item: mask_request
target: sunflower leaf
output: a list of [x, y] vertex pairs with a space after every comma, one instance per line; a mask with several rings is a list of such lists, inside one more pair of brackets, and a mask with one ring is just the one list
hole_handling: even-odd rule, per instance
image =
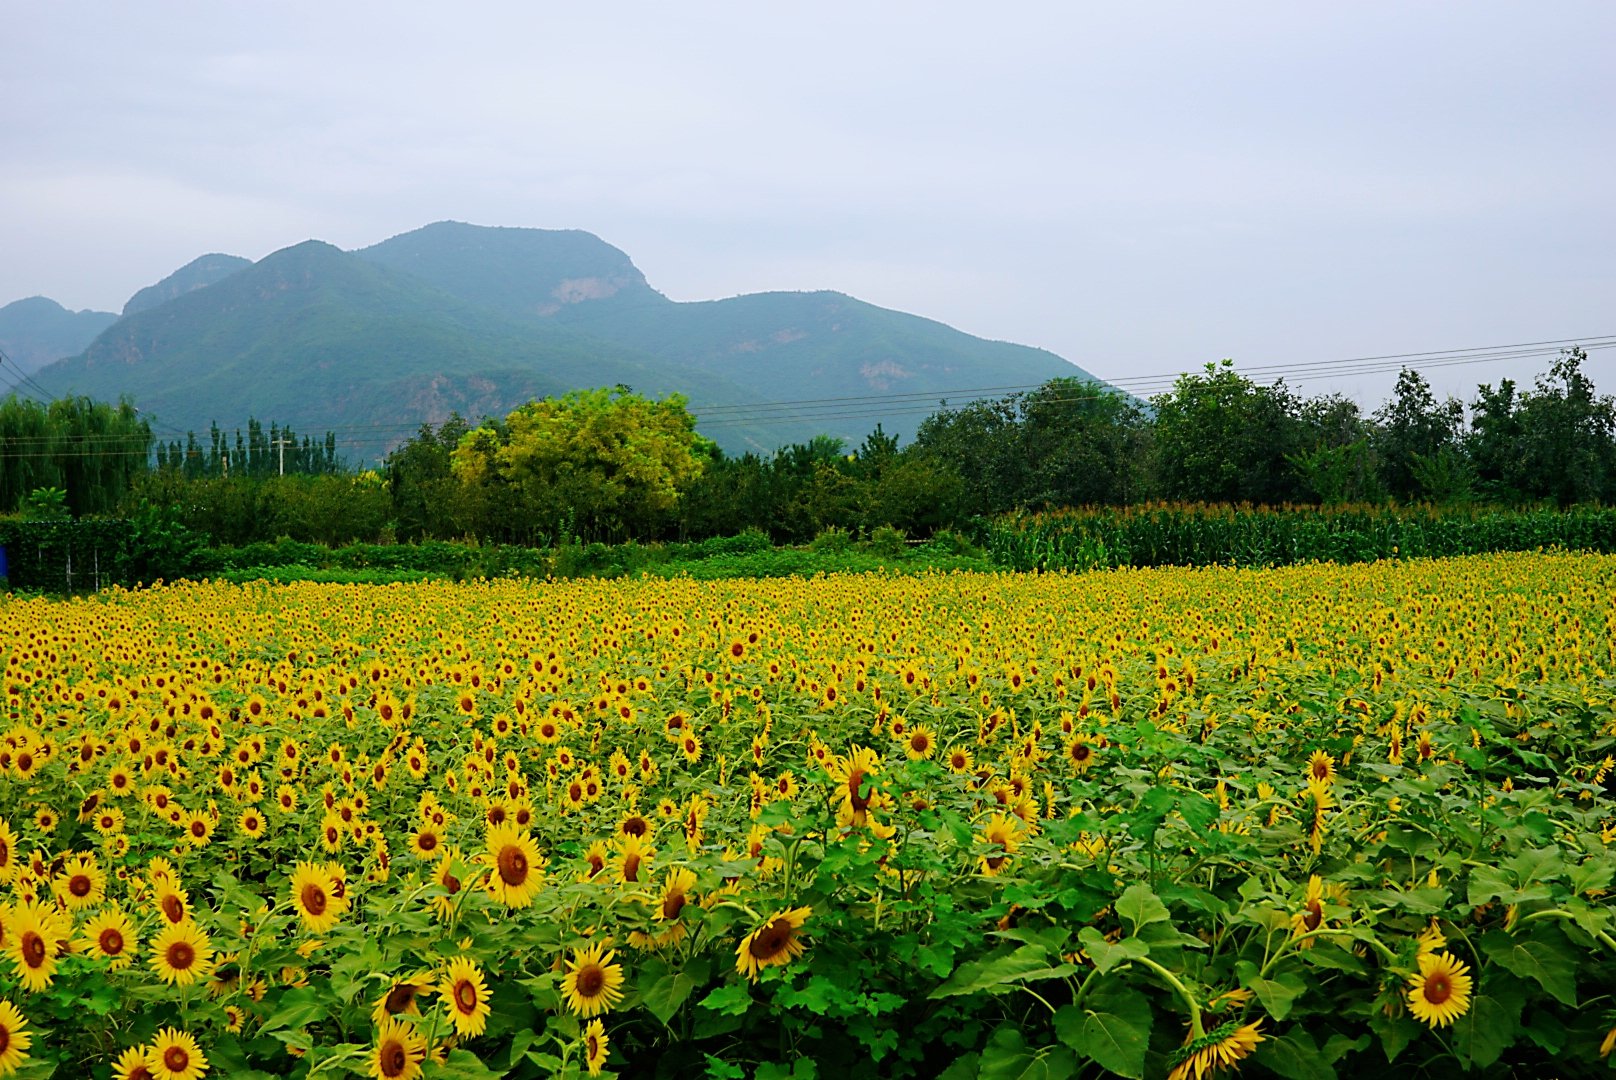
[[1306, 1032], [1296, 1032], [1288, 1035], [1267, 1037], [1258, 1047], [1255, 1057], [1258, 1062], [1280, 1076], [1292, 1080], [1334, 1080], [1336, 1073], [1334, 1067], [1316, 1047]]
[[1130, 1078], [1141, 1078], [1153, 1019], [1149, 1001], [1137, 991], [1122, 988], [1109, 993], [1096, 993], [1090, 1000], [1095, 1009], [1064, 1006], [1054, 1015], [1055, 1031], [1062, 1041], [1080, 1054], [1090, 1058], [1110, 1072]]
[[1124, 891], [1117, 901], [1115, 907], [1117, 914], [1131, 924], [1132, 932], [1137, 933], [1140, 927], [1157, 922], [1169, 921], [1171, 917], [1166, 905], [1144, 884], [1134, 884]]
[[1575, 962], [1568, 949], [1553, 939], [1565, 940], [1558, 932], [1542, 932], [1531, 937], [1516, 936], [1504, 931], [1493, 931], [1480, 938], [1480, 947], [1489, 959], [1519, 978], [1531, 978], [1561, 1002], [1574, 1008], [1578, 1005], [1575, 978]]
[[1149, 945], [1136, 937], [1125, 938], [1114, 944], [1110, 942], [1094, 927], [1084, 927], [1078, 934], [1080, 943], [1100, 974], [1104, 974], [1121, 963], [1147, 955], [1149, 951]]
[[959, 996], [997, 987], [1006, 986], [1026, 974], [1049, 968], [1049, 953], [1042, 946], [1024, 945], [1014, 950], [1000, 953], [983, 960], [969, 962], [960, 966], [947, 980], [927, 995], [931, 999]]
[[1498, 1061], [1503, 1052], [1515, 1039], [1519, 1006], [1513, 1012], [1494, 996], [1480, 995], [1472, 999], [1469, 1010], [1453, 1023], [1452, 1045], [1454, 1050], [1474, 1066], [1485, 1067]]

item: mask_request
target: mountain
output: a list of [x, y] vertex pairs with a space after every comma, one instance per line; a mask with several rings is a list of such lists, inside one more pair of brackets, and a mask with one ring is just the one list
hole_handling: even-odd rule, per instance
[[374, 458], [413, 432], [422, 421], [442, 421], [452, 410], [470, 418], [502, 414], [523, 401], [580, 387], [625, 383], [657, 395], [679, 389], [729, 399], [741, 393], [718, 378], [653, 362], [623, 347], [581, 336], [559, 325], [524, 325], [322, 242], [310, 241], [280, 251], [222, 280], [124, 318], [102, 333], [82, 354], [49, 368], [51, 384], [101, 398], [128, 394], [162, 422], [160, 434], [206, 429], [215, 418], [228, 430], [251, 417], [292, 423], [302, 433], [338, 430], [344, 450], [353, 458]]
[[352, 458], [370, 458], [453, 410], [470, 419], [503, 414], [531, 397], [621, 383], [653, 396], [676, 390], [688, 398], [701, 430], [730, 452], [768, 450], [824, 433], [856, 444], [880, 422], [889, 433], [907, 437], [943, 398], [957, 403], [1063, 377], [1093, 377], [1047, 351], [976, 338], [941, 323], [875, 306], [836, 292], [767, 293], [694, 303], [673, 302], [651, 286], [626, 253], [583, 231], [482, 227], [442, 221], [352, 253], [310, 240], [249, 264], [230, 256], [206, 256], [131, 298], [126, 314], [75, 356], [45, 370], [49, 385], [108, 399], [130, 393], [142, 409], [159, 417], [161, 433], [243, 425], [249, 415], [290, 424], [311, 435], [334, 429]]
[[209, 286], [253, 264], [251, 260], [238, 256], [217, 253], [201, 256], [154, 285], [139, 290], [125, 304], [122, 314], [128, 316], [148, 310], [193, 291]]
[[53, 361], [79, 353], [101, 332], [117, 320], [118, 316], [111, 313], [86, 310], [73, 312], [43, 295], [15, 301], [0, 308], [0, 351], [15, 361], [22, 371], [30, 373]]

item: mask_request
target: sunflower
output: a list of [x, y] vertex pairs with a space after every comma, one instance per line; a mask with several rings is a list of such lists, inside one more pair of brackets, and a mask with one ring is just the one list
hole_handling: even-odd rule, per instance
[[324, 933], [337, 924], [347, 905], [337, 896], [337, 886], [324, 866], [308, 862], [299, 862], [291, 878], [290, 891], [293, 904], [306, 927], [313, 933]]
[[936, 749], [936, 741], [934, 733], [924, 725], [917, 725], [906, 733], [905, 744], [905, 754], [911, 760], [925, 760], [932, 757]]
[[1066, 742], [1065, 757], [1068, 764], [1075, 772], [1082, 774], [1095, 764], [1099, 756], [1089, 735], [1078, 733]]
[[1332, 782], [1336, 775], [1336, 762], [1332, 756], [1321, 750], [1314, 750], [1309, 758], [1307, 765], [1307, 774], [1309, 778], [1327, 784]]
[[1009, 862], [1011, 856], [1019, 847], [1026, 830], [1023, 821], [1014, 814], [995, 813], [983, 828], [981, 837], [992, 849], [978, 860], [984, 875], [993, 876], [1001, 872]]
[[970, 773], [974, 767], [974, 763], [972, 755], [968, 749], [956, 746], [949, 749], [945, 756], [950, 771], [956, 775]]
[[110, 970], [117, 970], [129, 964], [137, 948], [137, 938], [133, 923], [121, 909], [115, 905], [107, 907], [90, 918], [83, 926], [80, 946], [88, 955], [106, 958]]
[[195, 923], [188, 920], [183, 923], [165, 927], [150, 941], [151, 955], [149, 963], [163, 981], [173, 985], [188, 986], [207, 973], [212, 963], [211, 939]]
[[486, 847], [493, 860], [494, 868], [488, 879], [488, 892], [509, 908], [524, 908], [530, 905], [540, 886], [540, 876], [546, 864], [533, 840], [514, 825], [504, 824], [488, 829]]
[[575, 951], [572, 959], [568, 961], [562, 983], [562, 995], [568, 1007], [580, 1016], [587, 1017], [610, 1010], [622, 999], [623, 970], [621, 966], [612, 962], [615, 952], [607, 949], [604, 942], [598, 942], [581, 951]]
[[150, 874], [154, 887], [154, 906], [166, 922], [172, 925], [181, 923], [189, 917], [189, 900], [187, 891], [173, 884], [171, 878], [154, 867]]
[[632, 884], [641, 881], [643, 877], [649, 877], [649, 867], [655, 856], [655, 848], [643, 838], [635, 835], [625, 835], [617, 838], [615, 845], [619, 853], [616, 869], [616, 878], [619, 883]]
[[391, 982], [388, 990], [376, 1002], [371, 1015], [372, 1022], [379, 1027], [395, 1016], [420, 1016], [419, 999], [433, 989], [431, 971], [417, 973]]
[[8, 822], [0, 817], [0, 884], [9, 884], [15, 877], [20, 865], [16, 855], [17, 837]]
[[[1305, 892], [1301, 909], [1292, 915], [1291, 922], [1293, 937], [1312, 933], [1324, 925], [1324, 912], [1323, 907], [1324, 895], [1323, 882], [1318, 874], [1310, 875]], [[1315, 941], [1310, 938], [1300, 943], [1300, 948], [1311, 948]]]
[[67, 861], [60, 872], [51, 882], [52, 891], [67, 908], [74, 911], [96, 906], [106, 898], [106, 873], [97, 864], [93, 855], [77, 854]]
[[421, 1064], [428, 1055], [426, 1039], [410, 1023], [390, 1018], [379, 1026], [368, 1073], [377, 1080], [410, 1080], [421, 1075]]
[[1222, 1070], [1235, 1068], [1238, 1062], [1252, 1053], [1258, 1043], [1265, 1040], [1258, 1030], [1263, 1022], [1259, 1021], [1242, 1026], [1235, 1021], [1226, 1022], [1198, 1039], [1187, 1039], [1185, 1045], [1174, 1054], [1175, 1066], [1168, 1076], [1168, 1080], [1186, 1080], [1193, 1076], [1196, 1080], [1215, 1075]]
[[601, 1072], [609, 1052], [609, 1042], [600, 1019], [593, 1019], [584, 1027], [583, 1035], [586, 1067], [590, 1076], [598, 1076]]
[[1470, 1010], [1472, 979], [1465, 964], [1447, 952], [1422, 952], [1417, 958], [1419, 973], [1410, 976], [1407, 1003], [1413, 1016], [1433, 1027], [1446, 1026]]
[[805, 906], [775, 913], [743, 939], [737, 949], [737, 971], [755, 981], [762, 968], [770, 966], [784, 966], [803, 953], [805, 946], [800, 930], [812, 912], [810, 907]]
[[183, 818], [183, 827], [186, 841], [193, 847], [199, 848], [207, 846], [210, 842], [214, 828], [214, 822], [206, 813], [192, 812]]
[[153, 1075], [148, 1054], [150, 1049], [146, 1047], [131, 1047], [121, 1052], [114, 1065], [113, 1080], [152, 1080]]
[[26, 1020], [10, 1001], [0, 999], [0, 1076], [8, 1076], [15, 1072], [28, 1058], [27, 1052], [31, 1044], [32, 1033], [26, 1030]]
[[465, 957], [457, 957], [450, 961], [438, 986], [438, 991], [449, 1013], [457, 1034], [464, 1037], [481, 1035], [484, 1030], [490, 1010], [487, 987], [482, 972], [474, 961]]
[[71, 932], [71, 921], [63, 912], [25, 901], [15, 906], [9, 923], [5, 946], [13, 959], [17, 976], [27, 989], [36, 992], [50, 985], [54, 977], [60, 947], [66, 943]]
[[238, 830], [245, 836], [255, 839], [262, 837], [265, 831], [265, 821], [261, 812], [255, 808], [249, 808], [240, 815], [237, 821]]
[[411, 850], [415, 857], [423, 861], [433, 861], [442, 855], [443, 840], [437, 828], [429, 823], [421, 826], [411, 837]]
[[189, 1033], [173, 1028], [165, 1028], [158, 1032], [148, 1053], [147, 1059], [153, 1080], [199, 1080], [209, 1069], [208, 1063], [196, 1041]]
[[449, 918], [454, 909], [463, 886], [460, 875], [467, 871], [459, 848], [451, 846], [445, 850], [443, 856], [437, 863], [432, 876], [433, 883], [444, 890], [444, 894], [433, 897], [431, 903], [436, 913], [443, 919]]

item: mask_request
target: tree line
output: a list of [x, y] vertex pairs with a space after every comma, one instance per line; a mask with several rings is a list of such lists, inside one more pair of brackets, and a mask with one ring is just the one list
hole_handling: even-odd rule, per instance
[[[252, 421], [245, 432], [153, 446], [149, 429], [130, 407], [75, 401], [43, 407], [9, 398], [0, 408], [0, 512], [14, 512], [33, 489], [61, 484], [73, 514], [131, 512], [140, 505], [158, 505], [216, 543], [237, 544], [280, 537], [323, 543], [457, 539], [539, 545], [571, 541], [698, 539], [760, 529], [778, 543], [804, 542], [831, 529], [866, 534], [886, 525], [917, 537], [1005, 511], [1165, 500], [1265, 504], [1413, 503], [1570, 504], [1616, 501], [1616, 401], [1598, 394], [1574, 348], [1526, 387], [1507, 379], [1478, 386], [1472, 401], [1439, 400], [1418, 370], [1403, 369], [1391, 398], [1371, 413], [1343, 395], [1302, 396], [1282, 382], [1261, 386], [1225, 362], [1180, 377], [1169, 391], [1144, 401], [1083, 380], [1059, 379], [1026, 393], [938, 408], [905, 446], [878, 427], [854, 448], [826, 436], [765, 453], [725, 454], [700, 434], [683, 398], [648, 399], [623, 387], [575, 392], [472, 425], [458, 416], [421, 428], [374, 469], [343, 469], [329, 433], [322, 443]], [[156, 453], [94, 456], [95, 438], [122, 439]]]

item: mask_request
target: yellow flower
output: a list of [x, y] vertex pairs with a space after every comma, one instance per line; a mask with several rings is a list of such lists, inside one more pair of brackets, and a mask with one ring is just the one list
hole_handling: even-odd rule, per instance
[[206, 1059], [195, 1039], [188, 1033], [172, 1028], [165, 1028], [159, 1032], [153, 1042], [147, 1058], [153, 1080], [197, 1080], [207, 1072], [209, 1067]]
[[621, 965], [613, 963], [614, 951], [607, 949], [604, 942], [598, 942], [581, 951], [575, 951], [562, 980], [562, 996], [569, 1008], [582, 1017], [590, 1017], [613, 1008], [624, 997], [621, 988], [624, 981], [624, 974]]
[[600, 1019], [594, 1019], [587, 1024], [583, 1033], [586, 1066], [590, 1076], [598, 1076], [601, 1072], [609, 1051], [609, 1042]]
[[1189, 1040], [1174, 1056], [1175, 1066], [1168, 1075], [1168, 1080], [1202, 1080], [1223, 1070], [1235, 1068], [1239, 1061], [1250, 1055], [1264, 1038], [1259, 1029], [1263, 1021], [1259, 1020], [1243, 1026], [1232, 1020], [1207, 1033], [1199, 1039]]
[[531, 838], [514, 825], [505, 824], [492, 827], [487, 834], [486, 846], [494, 864], [488, 879], [488, 890], [498, 901], [511, 908], [527, 908], [539, 890], [545, 861]]
[[188, 921], [165, 927], [152, 939], [150, 945], [152, 953], [149, 963], [163, 981], [172, 985], [189, 986], [210, 970], [212, 955], [210, 939], [195, 923]]
[[290, 891], [293, 904], [306, 928], [314, 933], [323, 933], [335, 926], [346, 909], [346, 902], [337, 895], [337, 884], [324, 866], [309, 862], [299, 862], [291, 878]]
[[137, 947], [136, 931], [131, 919], [116, 905], [108, 907], [97, 913], [84, 924], [79, 946], [90, 955], [107, 959], [109, 970], [116, 970], [130, 964]]
[[11, 1075], [29, 1058], [27, 1052], [31, 1044], [32, 1032], [26, 1031], [26, 1020], [9, 1000], [0, 1000], [0, 1077]]
[[1446, 1026], [1467, 1012], [1470, 1006], [1472, 982], [1467, 966], [1447, 952], [1425, 952], [1417, 956], [1418, 973], [1410, 977], [1407, 1002], [1413, 1016], [1433, 1027]]
[[438, 989], [457, 1033], [463, 1037], [480, 1035], [484, 1031], [490, 1010], [487, 987], [482, 972], [474, 961], [464, 957], [457, 957], [449, 962]]
[[17, 976], [26, 989], [37, 992], [50, 985], [56, 970], [59, 947], [67, 941], [71, 932], [71, 922], [66, 916], [51, 908], [25, 902], [17, 905], [7, 927], [5, 945], [14, 962]]
[[774, 913], [742, 940], [737, 949], [737, 971], [755, 981], [758, 974], [765, 966], [785, 966], [805, 951], [805, 944], [799, 932], [812, 911], [809, 906]]
[[410, 1023], [389, 1018], [378, 1029], [370, 1063], [369, 1074], [377, 1080], [412, 1080], [422, 1074], [421, 1064], [426, 1059], [428, 1051], [426, 1040]]

